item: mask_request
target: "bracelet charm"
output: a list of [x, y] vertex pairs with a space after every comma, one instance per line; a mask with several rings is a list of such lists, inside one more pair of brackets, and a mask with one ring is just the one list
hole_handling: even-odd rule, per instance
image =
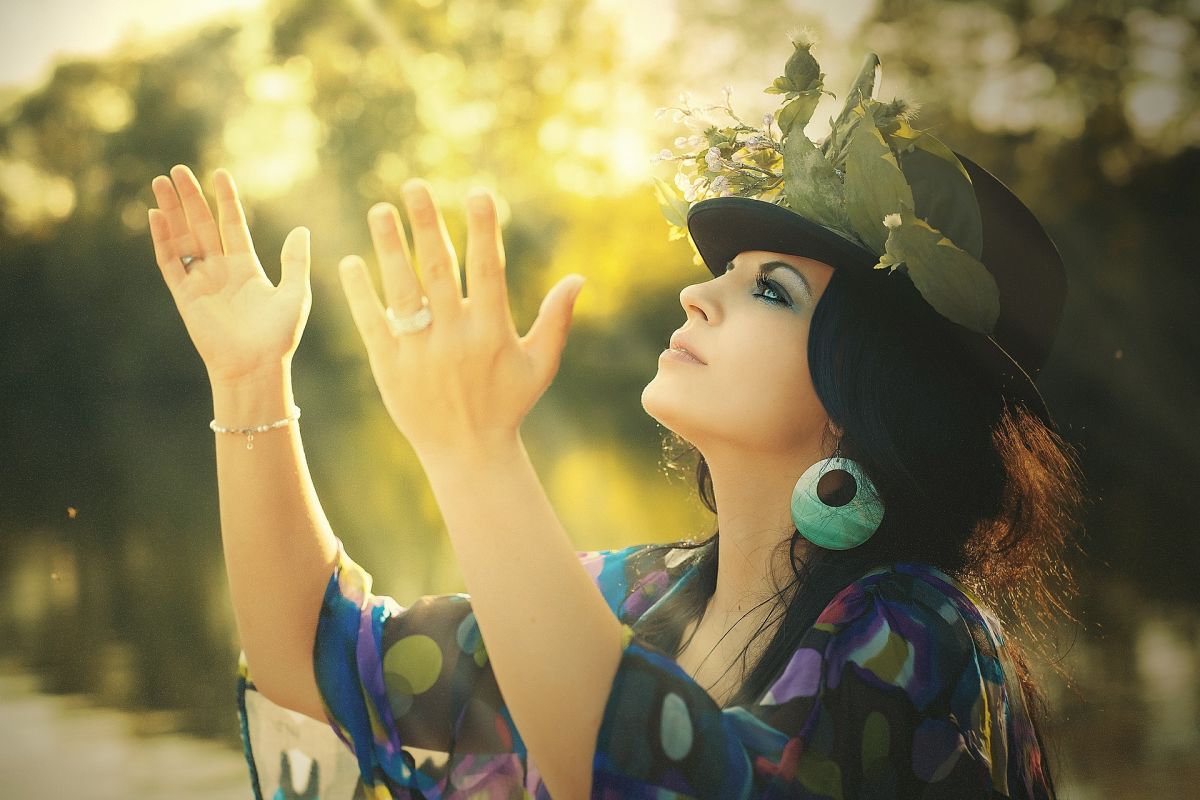
[[218, 433], [226, 433], [245, 434], [248, 450], [253, 449], [253, 435], [281, 427], [294, 420], [298, 420], [300, 416], [300, 408], [294, 404], [292, 405], [293, 415], [281, 419], [274, 422], [247, 428], [228, 428], [217, 425], [215, 418], [210, 423], [210, 429]]

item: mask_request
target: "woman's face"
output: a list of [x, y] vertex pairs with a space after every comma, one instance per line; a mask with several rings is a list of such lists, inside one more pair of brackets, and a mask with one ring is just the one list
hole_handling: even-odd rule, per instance
[[807, 357], [808, 332], [814, 309], [835, 268], [810, 258], [763, 251], [744, 251], [731, 262], [722, 276], [684, 288], [679, 295], [687, 319], [672, 338], [700, 360], [690, 360], [669, 349], [659, 356], [658, 371], [642, 392], [642, 404], [648, 414], [707, 454], [706, 447], [731, 446], [757, 451], [791, 453], [801, 448], [815, 452], [828, 417], [813, 388]]

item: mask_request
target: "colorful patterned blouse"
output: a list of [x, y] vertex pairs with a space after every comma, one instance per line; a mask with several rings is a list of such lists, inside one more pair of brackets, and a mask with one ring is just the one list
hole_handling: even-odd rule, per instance
[[[609, 694], [595, 749], [592, 798], [1050, 798], [1041, 757], [997, 620], [959, 583], [928, 564], [900, 564], [870, 572], [836, 595], [765, 693], [753, 705], [722, 708], [676, 662], [639, 636], [635, 622], [696, 573], [691, 550], [642, 545], [578, 554], [624, 629], [624, 651]], [[371, 577], [343, 553], [324, 594], [314, 654], [317, 683], [337, 741], [320, 723], [273, 705], [256, 691], [243, 663], [239, 685], [241, 730], [257, 798], [549, 798], [495, 682], [468, 594], [423, 596], [407, 608], [370, 592]]]

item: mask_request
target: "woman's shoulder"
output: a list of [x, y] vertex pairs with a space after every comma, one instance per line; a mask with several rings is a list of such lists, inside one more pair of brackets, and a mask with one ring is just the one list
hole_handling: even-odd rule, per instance
[[977, 785], [982, 779], [1002, 796], [1043, 796], [1042, 754], [1025, 707], [1022, 688], [1006, 650], [999, 621], [965, 585], [928, 564], [901, 563], [875, 569], [849, 584], [833, 598], [809, 629], [753, 712], [762, 719], [790, 724], [808, 737], [805, 746], [843, 764], [864, 764], [894, 750], [918, 780], [942, 786]]
[[[866, 573], [842, 590], [826, 607], [818, 618], [818, 626], [834, 629], [863, 616], [886, 615], [898, 622], [903, 617], [922, 624], [920, 628], [911, 630], [913, 636], [943, 637], [953, 632], [967, 635], [956, 637], [962, 647], [992, 645], [984, 648], [988, 655], [1003, 642], [1002, 626], [995, 614], [967, 585], [931, 564], [914, 562], [902, 562], [876, 568]], [[980, 641], [976, 628], [985, 634], [987, 642]]]
[[960, 582], [929, 564], [901, 563], [873, 569], [843, 589], [830, 601], [800, 645], [800, 650], [817, 651], [821, 658], [824, 683], [835, 685], [848, 670], [877, 689], [904, 691], [918, 712], [928, 712], [933, 704], [970, 705], [973, 699], [966, 696], [1004, 683], [1000, 652], [1003, 642], [1002, 628], [992, 613]]
[[964, 611], [970, 616], [987, 620], [992, 614], [965, 584], [931, 564], [916, 562], [902, 562], [874, 568], [849, 584], [833, 598], [822, 613], [820, 619], [833, 623], [859, 610], [863, 599], [871, 598], [910, 608], [917, 612], [932, 612], [952, 625]]

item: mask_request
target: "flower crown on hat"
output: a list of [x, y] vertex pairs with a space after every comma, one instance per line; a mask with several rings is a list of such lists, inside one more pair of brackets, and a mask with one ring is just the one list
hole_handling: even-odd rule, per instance
[[670, 239], [683, 238], [687, 229], [687, 212], [693, 203], [715, 196], [748, 197], [778, 204], [861, 246], [879, 259], [874, 268], [905, 272], [928, 304], [944, 317], [981, 334], [992, 334], [1000, 309], [997, 282], [981, 262], [982, 220], [970, 177], [953, 151], [926, 130], [916, 130], [909, 124], [916, 107], [898, 97], [885, 104], [871, 97], [881, 68], [878, 55], [869, 51], [828, 136], [818, 144], [803, 133], [822, 94], [834, 95], [823, 88], [824, 75], [811, 52], [813, 40], [797, 35], [783, 73], [764, 92], [783, 95], [781, 108], [764, 116], [762, 128], [748, 125], [732, 111], [729, 87], [725, 87], [725, 105], [693, 110], [682, 94], [683, 108], [659, 109], [657, 117], [672, 109], [676, 121], [695, 125], [699, 112], [720, 110], [735, 121], [725, 128], [710, 124], [698, 135], [676, 138], [675, 147], [698, 147], [694, 151], [677, 154], [665, 149], [654, 159], [679, 161], [674, 186], [655, 178], [659, 205], [671, 226]]

